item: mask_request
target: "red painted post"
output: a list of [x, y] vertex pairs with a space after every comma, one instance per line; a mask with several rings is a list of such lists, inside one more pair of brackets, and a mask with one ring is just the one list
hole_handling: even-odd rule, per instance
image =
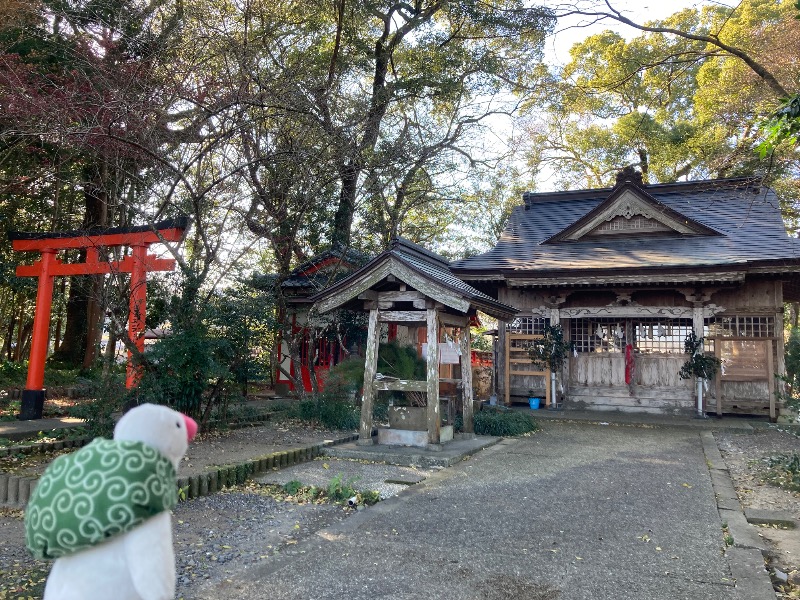
[[[84, 232], [40, 233], [8, 232], [15, 251], [39, 251], [43, 258], [32, 265], [19, 265], [16, 271], [17, 277], [34, 276], [39, 278], [33, 336], [26, 388], [23, 393], [20, 419], [41, 419], [45, 392], [42, 388], [49, 338], [49, 325], [52, 300], [53, 278], [59, 276], [119, 273], [131, 273], [131, 290], [129, 332], [132, 341], [140, 351], [144, 350], [146, 283], [146, 271], [169, 271], [174, 269], [175, 261], [147, 255], [149, 244], [164, 242], [177, 242], [181, 240], [188, 224], [187, 218], [159, 222], [152, 226], [136, 226], [128, 228], [113, 228], [100, 233]], [[132, 255], [120, 261], [100, 261], [96, 247], [129, 246], [133, 249]], [[84, 263], [65, 264], [55, 259], [55, 253], [61, 249], [87, 248], [87, 259]], [[137, 384], [141, 374], [139, 368], [132, 368], [130, 351], [126, 382], [129, 389]]]
[[25, 420], [42, 418], [42, 413], [45, 393], [43, 388], [44, 378], [44, 370], [49, 342], [49, 331], [54, 277], [51, 273], [52, 266], [56, 263], [55, 250], [44, 249], [39, 262], [39, 276], [33, 330], [26, 385], [23, 393], [19, 418]]
[[[128, 328], [129, 338], [134, 344], [140, 353], [144, 353], [144, 341], [146, 310], [146, 260], [148, 245], [133, 245], [132, 250], [133, 263], [130, 282], [129, 326]], [[137, 386], [141, 375], [141, 366], [134, 366], [132, 352], [128, 351], [126, 386], [129, 390]]]

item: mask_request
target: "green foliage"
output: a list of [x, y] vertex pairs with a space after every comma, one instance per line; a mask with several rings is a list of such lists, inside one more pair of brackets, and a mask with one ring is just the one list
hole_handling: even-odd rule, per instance
[[[96, 377], [96, 372], [83, 372], [79, 369], [72, 366], [48, 362], [45, 369], [45, 387], [68, 386], [84, 382], [87, 377]], [[27, 362], [0, 361], [0, 388], [15, 387], [24, 387], [27, 376]]]
[[327, 496], [331, 501], [339, 503], [345, 502], [351, 498], [357, 496], [358, 492], [353, 488], [353, 484], [361, 478], [359, 477], [354, 477], [344, 482], [343, 475], [340, 473], [332, 478], [327, 487]]
[[388, 422], [389, 414], [389, 404], [387, 396], [379, 395], [374, 399], [373, 408], [373, 417], [374, 421], [383, 423]]
[[573, 344], [564, 340], [563, 329], [561, 325], [553, 325], [547, 324], [544, 329], [543, 338], [534, 340], [528, 348], [529, 355], [534, 364], [542, 368], [547, 368], [556, 373], [564, 366], [569, 355], [573, 349]]
[[319, 423], [327, 428], [353, 431], [359, 428], [360, 420], [360, 409], [350, 402], [338, 400], [328, 400], [319, 395], [315, 399], [302, 401], [298, 405], [298, 419]]
[[471, 349], [474, 350], [484, 352], [490, 352], [493, 350], [491, 337], [484, 335], [487, 328], [482, 327], [480, 328], [474, 328], [471, 333]]
[[122, 409], [126, 393], [123, 383], [113, 378], [108, 378], [91, 386], [89, 392], [92, 400], [82, 402], [69, 409], [69, 415], [84, 420], [87, 434], [94, 437], [100, 437], [111, 438], [115, 424], [114, 414]]
[[270, 370], [270, 351], [275, 339], [274, 299], [272, 295], [257, 290], [245, 283], [239, 283], [212, 296], [207, 316], [210, 332], [216, 340], [226, 340], [225, 357], [230, 379], [241, 387], [242, 395], [246, 395], [248, 382], [265, 379]]
[[538, 424], [528, 413], [517, 411], [504, 410], [493, 408], [485, 408], [474, 415], [474, 425], [475, 433], [479, 435], [486, 435], [502, 437], [507, 437], [516, 436], [535, 431], [538, 429]]
[[787, 454], [769, 457], [768, 462], [768, 470], [765, 478], [769, 483], [790, 491], [796, 492], [800, 492], [800, 454], [794, 451], [791, 455]]
[[[418, 356], [416, 348], [412, 346], [403, 346], [394, 340], [379, 346], [377, 372], [387, 376], [405, 380], [425, 381], [427, 377], [427, 362]], [[396, 405], [414, 404], [419, 405], [424, 404], [420, 394], [415, 392], [401, 392], [396, 391], [380, 395]]]
[[363, 386], [365, 360], [356, 356], [350, 357], [329, 369], [324, 377], [323, 384], [324, 389], [323, 396], [327, 399], [351, 400], [360, 392]]
[[2, 361], [0, 364], [0, 387], [5, 387], [20, 386], [25, 384], [27, 369], [27, 365], [9, 361]]
[[181, 295], [172, 297], [162, 311], [172, 324], [172, 334], [161, 339], [146, 351], [143, 357], [145, 368], [139, 387], [131, 392], [131, 403], [151, 402], [170, 406], [199, 420], [210, 415], [212, 407], [224, 414], [228, 402], [239, 397], [246, 389], [248, 381], [263, 376], [264, 359], [272, 342], [273, 320], [274, 312], [271, 297], [263, 293], [256, 293], [244, 284], [240, 284], [210, 297], [206, 302], [198, 293], [196, 281], [188, 276], [182, 283]]
[[779, 145], [785, 143], [793, 146], [797, 145], [800, 138], [800, 93], [782, 100], [780, 107], [761, 125], [765, 139], [758, 148], [761, 158], [765, 157]]
[[793, 391], [800, 391], [800, 328], [794, 327], [790, 331], [788, 339], [785, 348], [785, 365], [787, 382], [791, 387]]
[[[765, 71], [796, 95], [797, 31], [796, 12], [787, 1], [745, 0], [732, 7], [708, 4], [676, 12], [667, 18], [645, 24], [686, 33], [682, 35], [646, 31], [631, 39], [609, 30], [586, 38], [571, 47], [569, 64], [552, 71], [552, 80], [529, 106], [535, 122], [527, 151], [532, 168], [545, 162], [557, 175], [556, 185], [562, 189], [613, 186], [615, 173], [623, 166], [635, 165], [643, 172], [645, 183], [665, 182], [767, 173], [767, 181], [787, 199], [784, 214], [797, 222], [796, 207], [790, 203], [799, 196], [796, 181], [796, 155], [793, 144], [771, 145], [785, 135], [796, 142], [796, 119], [798, 104], [788, 97], [776, 112], [776, 103], [787, 94], [766, 79]], [[758, 125], [766, 119], [767, 147], [775, 148], [766, 164], [756, 152], [766, 131]], [[744, 53], [749, 63], [713, 44], [715, 39]], [[756, 63], [763, 71], [756, 72], [751, 66]]]
[[149, 402], [166, 405], [186, 414], [199, 419], [202, 412], [204, 395], [211, 381], [223, 379], [230, 374], [221, 358], [227, 354], [228, 343], [212, 337], [203, 322], [185, 323], [183, 328], [175, 330], [173, 334], [158, 341], [146, 354], [147, 366], [138, 388], [131, 391], [131, 396], [135, 404]]
[[416, 348], [412, 346], [403, 346], [394, 340], [379, 346], [378, 355], [377, 371], [388, 376], [409, 380], [426, 380], [427, 370], [426, 362], [418, 356]]
[[296, 480], [292, 480], [282, 486], [283, 490], [290, 495], [296, 495], [300, 489], [304, 487], [301, 482]]
[[298, 406], [298, 417], [303, 420], [318, 422], [328, 428], [332, 429], [351, 430], [358, 429], [360, 422], [360, 409], [356, 406], [355, 401], [363, 385], [364, 369], [364, 360], [357, 357], [352, 357], [331, 368], [326, 374], [323, 384], [324, 391], [315, 395], [313, 399], [301, 401]]
[[704, 353], [703, 348], [704, 338], [698, 338], [693, 331], [686, 336], [684, 343], [684, 353], [690, 357], [687, 360], [681, 367], [678, 374], [681, 379], [690, 379], [695, 377], [708, 380], [713, 379], [721, 364], [720, 359]]
[[380, 494], [376, 491], [365, 491], [359, 492], [352, 487], [359, 477], [344, 481], [343, 476], [340, 472], [330, 480], [329, 484], [324, 489], [313, 486], [308, 486], [297, 480], [293, 480], [280, 487], [281, 491], [297, 500], [302, 502], [327, 500], [335, 503], [343, 504], [355, 497], [355, 505], [372, 505], [380, 501]]

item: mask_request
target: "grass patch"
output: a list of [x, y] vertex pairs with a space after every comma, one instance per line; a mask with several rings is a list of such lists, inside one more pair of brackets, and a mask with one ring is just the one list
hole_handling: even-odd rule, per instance
[[329, 429], [344, 430], [352, 431], [358, 429], [360, 424], [360, 409], [348, 401], [334, 400], [322, 397], [316, 399], [303, 401], [297, 405], [295, 416], [301, 420], [311, 422], [316, 422]]
[[780, 488], [796, 492], [800, 492], [800, 454], [794, 451], [791, 455], [785, 454], [772, 456], [767, 459], [767, 470], [764, 477], [765, 481]]
[[536, 431], [539, 427], [536, 421], [529, 415], [523, 412], [505, 410], [494, 408], [485, 408], [474, 415], [474, 429], [476, 434], [503, 437], [513, 437]]
[[266, 495], [282, 502], [294, 502], [300, 504], [325, 504], [330, 503], [352, 507], [373, 505], [380, 501], [380, 494], [376, 491], [358, 491], [352, 487], [358, 479], [358, 477], [345, 481], [342, 474], [336, 474], [325, 487], [306, 485], [297, 480], [293, 480], [283, 485], [263, 484], [251, 481], [246, 482], [243, 487], [244, 491]]

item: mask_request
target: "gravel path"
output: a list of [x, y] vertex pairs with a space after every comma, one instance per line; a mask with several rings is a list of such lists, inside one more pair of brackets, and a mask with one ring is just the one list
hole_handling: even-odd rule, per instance
[[222, 581], [235, 572], [240, 572], [280, 553], [292, 555], [296, 544], [321, 529], [343, 520], [354, 511], [335, 505], [296, 504], [289, 502], [281, 502], [262, 494], [237, 491], [230, 491], [181, 503], [174, 511], [173, 521], [177, 582], [177, 598], [195, 598], [199, 589]]
[[[266, 484], [283, 485], [292, 481], [298, 481], [305, 485], [326, 488], [333, 478], [339, 476], [344, 483], [350, 483], [356, 491], [378, 491], [382, 500], [386, 499], [401, 492], [409, 486], [418, 483], [440, 468], [427, 470], [415, 468], [326, 457], [319, 457], [313, 461], [297, 465], [257, 477], [255, 481]], [[395, 483], [402, 480], [405, 483]]]
[[[352, 509], [330, 504], [299, 504], [279, 500], [259, 492], [260, 483], [282, 484], [294, 479], [308, 485], [324, 486], [339, 473], [346, 482], [360, 476], [354, 483], [356, 489], [378, 489], [384, 497], [400, 492], [408, 486], [384, 483], [389, 478], [420, 479], [430, 475], [430, 471], [328, 458], [324, 458], [261, 476], [257, 482], [179, 504], [175, 509], [173, 520], [178, 582], [178, 598], [190, 599], [203, 596], [209, 586], [213, 588], [243, 570], [257, 569], [275, 555], [295, 556], [302, 553], [303, 542], [320, 530], [345, 520], [356, 512]], [[788, 434], [769, 430], [747, 435], [720, 431], [715, 434], [744, 506], [785, 510], [800, 518], [800, 496], [761, 484], [759, 477], [766, 456], [799, 450], [800, 440]], [[199, 472], [211, 465], [237, 462], [280, 449], [286, 449], [334, 437], [341, 433], [295, 424], [273, 424], [204, 436], [193, 445], [181, 469], [181, 476]], [[25, 549], [21, 510], [0, 510], [0, 598], [40, 598], [42, 586], [49, 565], [34, 561]], [[799, 552], [786, 556], [785, 567], [796, 566]], [[532, 465], [547, 465], [552, 458], [542, 462], [532, 461]], [[794, 538], [797, 532], [787, 532]]]
[[[293, 555], [298, 543], [320, 530], [343, 520], [355, 513], [355, 509], [332, 504], [303, 504], [277, 500], [265, 493], [264, 486], [297, 480], [307, 485], [326, 487], [333, 477], [341, 475], [343, 482], [352, 481], [356, 489], [379, 490], [383, 499], [407, 489], [407, 485], [385, 483], [386, 478], [405, 479], [410, 483], [424, 479], [431, 471], [321, 457], [314, 461], [298, 465], [260, 477], [260, 482], [251, 482], [214, 495], [180, 503], [173, 512], [173, 527], [176, 558], [177, 598], [196, 598], [200, 589], [223, 581], [235, 571], [245, 570], [277, 554]], [[293, 422], [267, 424], [200, 436], [192, 443], [178, 474], [185, 476], [203, 472], [210, 466], [243, 462], [257, 456], [341, 437], [343, 433]], [[24, 545], [23, 513], [19, 510], [0, 509], [0, 598], [40, 598], [49, 564], [33, 560]], [[46, 459], [27, 465], [40, 472], [47, 465]]]

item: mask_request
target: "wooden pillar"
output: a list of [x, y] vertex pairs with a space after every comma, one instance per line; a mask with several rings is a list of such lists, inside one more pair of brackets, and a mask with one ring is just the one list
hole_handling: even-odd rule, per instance
[[55, 251], [43, 250], [41, 257], [34, 320], [33, 330], [26, 384], [26, 390], [42, 390], [43, 386], [44, 371], [49, 341], [49, 330], [51, 313], [53, 285], [54, 278], [50, 272], [51, 268], [55, 261]]
[[[567, 367], [562, 367], [562, 373], [550, 372], [549, 378], [550, 382], [546, 395], [545, 403], [548, 408], [550, 407], [557, 408], [558, 404], [558, 393], [556, 381], [557, 377], [561, 377], [563, 386], [563, 381], [564, 375], [563, 370]], [[550, 313], [550, 325], [553, 327], [560, 325], [560, 311], [557, 305], [551, 308]], [[565, 363], [565, 365], [569, 362], [569, 358]]]
[[[721, 368], [716, 371], [715, 382], [716, 408], [716, 413], [718, 418], [722, 418], [723, 411], [722, 402], [722, 391]], [[714, 341], [715, 357], [719, 360], [721, 360], [722, 351], [721, 346], [723, 342], [722, 337], [717, 337]]]
[[41, 255], [32, 337], [25, 390], [22, 394], [19, 419], [23, 420], [42, 419], [45, 394], [43, 387], [44, 381], [44, 371], [49, 343], [49, 334], [54, 276], [50, 272], [56, 261], [54, 250], [44, 249]]
[[507, 379], [508, 366], [507, 333], [506, 329], [507, 325], [504, 321], [498, 321], [498, 328], [496, 360], [494, 367], [496, 371], [496, 388], [495, 392], [501, 403], [508, 404], [509, 402]]
[[[775, 314], [774, 330], [773, 334], [775, 339], [775, 370], [777, 375], [782, 376], [786, 376], [785, 355], [784, 324], [784, 314], [781, 309]], [[777, 388], [776, 392], [776, 396], [783, 398], [786, 391], [786, 385], [782, 379], [777, 379], [773, 378]], [[783, 308], [782, 282], [776, 282], [777, 292], [777, 306]], [[780, 406], [777, 411], [780, 413]]]
[[766, 355], [767, 361], [767, 378], [769, 401], [769, 417], [771, 422], [776, 422], [777, 418], [775, 388], [774, 365], [773, 355], [774, 347], [772, 340], [766, 340], [767, 351]]
[[427, 421], [428, 443], [435, 445], [439, 444], [440, 440], [439, 389], [439, 360], [438, 339], [439, 333], [438, 310], [434, 308], [428, 308], [426, 317], [427, 325], [427, 374], [426, 378], [427, 386]]
[[[130, 282], [130, 293], [128, 331], [130, 340], [136, 347], [140, 354], [144, 352], [144, 340], [146, 316], [146, 280], [147, 276], [146, 261], [148, 246], [144, 245], [137, 245], [132, 247], [132, 268]], [[128, 360], [126, 382], [126, 387], [130, 389], [137, 386], [141, 377], [141, 365], [134, 365], [133, 353], [128, 350]]]
[[462, 391], [463, 433], [474, 433], [473, 405], [473, 394], [470, 339], [470, 331], [469, 326], [461, 328], [460, 342], [461, 358]]
[[[703, 337], [705, 324], [703, 306], [701, 302], [694, 302], [692, 311], [693, 321], [693, 329], [695, 334], [698, 339]], [[699, 407], [699, 413], [702, 417], [706, 412], [706, 407], [708, 403], [707, 395], [704, 394], [702, 400], [702, 406]], [[697, 411], [698, 396], [701, 384], [695, 386], [695, 406]]]
[[374, 385], [374, 380], [377, 368], [378, 346], [379, 336], [378, 309], [370, 309], [365, 356], [365, 366], [364, 383], [361, 413], [361, 418], [358, 445], [369, 445], [373, 444], [372, 435], [372, 416], [375, 392]]

